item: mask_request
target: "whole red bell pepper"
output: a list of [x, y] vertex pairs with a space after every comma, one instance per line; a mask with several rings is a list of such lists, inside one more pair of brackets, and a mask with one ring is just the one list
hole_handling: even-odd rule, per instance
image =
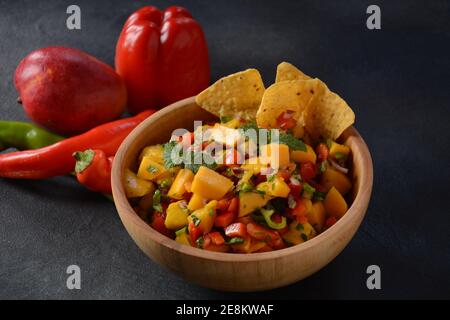
[[128, 105], [130, 112], [136, 113], [149, 108], [160, 108], [178, 100], [197, 94], [209, 85], [210, 79], [210, 72], [207, 45], [202, 28], [186, 9], [176, 6], [171, 6], [163, 12], [152, 6], [145, 6], [132, 14], [126, 22], [121, 33], [116, 46], [115, 66], [117, 71], [125, 81], [128, 93]]

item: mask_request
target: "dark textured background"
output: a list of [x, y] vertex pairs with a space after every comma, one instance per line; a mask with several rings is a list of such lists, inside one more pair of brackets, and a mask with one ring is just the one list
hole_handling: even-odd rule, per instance
[[[450, 1], [376, 1], [382, 7], [382, 30], [370, 31], [365, 28], [366, 8], [372, 1], [181, 1], [203, 25], [209, 44], [213, 79], [249, 67], [256, 67], [261, 71], [267, 83], [273, 82], [276, 64], [283, 60], [290, 61], [311, 75], [319, 77], [347, 100], [357, 115], [356, 126], [365, 139], [372, 153], [375, 171], [374, 190], [367, 216], [352, 242], [330, 265], [304, 281], [285, 288], [263, 293], [239, 294], [217, 292], [189, 284], [153, 263], [135, 246], [123, 227], [112, 203], [76, 184], [72, 179], [65, 177], [41, 181], [0, 181], [0, 298], [145, 298], [179, 299], [191, 298], [450, 298], [450, 234], [449, 185], [450, 53]], [[16, 93], [12, 81], [15, 66], [31, 50], [50, 45], [77, 46], [112, 65], [116, 39], [127, 16], [145, 3], [165, 7], [172, 3], [168, 1], [132, 2], [78, 1], [0, 1], [0, 118], [26, 120], [22, 108], [15, 103]], [[65, 28], [66, 7], [74, 2], [82, 8], [82, 31], [70, 31]], [[382, 269], [382, 291], [369, 291], [366, 287], [366, 266], [377, 263]], [[82, 269], [82, 290], [66, 290], [66, 266], [77, 263]]]

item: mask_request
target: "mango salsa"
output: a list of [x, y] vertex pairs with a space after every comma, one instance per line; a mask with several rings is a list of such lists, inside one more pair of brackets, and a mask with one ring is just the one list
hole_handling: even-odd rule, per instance
[[[131, 204], [138, 215], [154, 229], [181, 244], [209, 251], [251, 254], [279, 250], [308, 241], [328, 228], [345, 215], [349, 207], [344, 196], [352, 187], [351, 177], [348, 173], [352, 160], [350, 148], [334, 141], [350, 125], [351, 113], [341, 98], [333, 93], [318, 79], [285, 81], [274, 84], [265, 91], [255, 69], [251, 69], [226, 79], [224, 88], [221, 81], [214, 87], [221, 92], [211, 91], [207, 98], [210, 107], [220, 113], [220, 122], [197, 126], [192, 132], [174, 132], [167, 143], [147, 146], [141, 150], [138, 159], [138, 173], [127, 170], [124, 184]], [[280, 141], [276, 139], [278, 132], [271, 131], [267, 141], [261, 138], [268, 133], [259, 129], [279, 130]], [[271, 121], [259, 122], [254, 120], [265, 116]], [[252, 91], [243, 92], [242, 83]], [[255, 99], [254, 92], [259, 92], [260, 97]], [[272, 93], [268, 97], [263, 91]], [[235, 99], [242, 92], [242, 97]], [[245, 105], [248, 109], [240, 110]]]

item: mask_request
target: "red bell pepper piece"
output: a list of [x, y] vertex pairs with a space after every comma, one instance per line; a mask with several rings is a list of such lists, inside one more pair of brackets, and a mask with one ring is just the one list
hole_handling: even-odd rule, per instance
[[225, 243], [225, 241], [223, 237], [219, 232], [216, 231], [208, 233], [209, 238], [210, 238], [212, 243], [219, 246]]
[[225, 235], [230, 238], [237, 237], [243, 238], [244, 237], [247, 235], [247, 228], [245, 224], [240, 222], [238, 222], [231, 224], [225, 228]]
[[152, 6], [145, 6], [132, 14], [126, 21], [117, 43], [115, 61], [116, 70], [123, 78], [127, 86], [129, 110], [133, 113], [149, 108], [162, 107], [181, 99], [195, 95], [208, 86], [210, 81], [210, 71], [206, 41], [201, 27], [186, 9], [176, 6], [169, 7], [164, 12]]
[[219, 211], [224, 211], [228, 210], [228, 208], [230, 204], [230, 199], [224, 198], [217, 201], [216, 209], [221, 210]]
[[77, 152], [73, 155], [77, 161], [75, 168], [76, 175], [78, 181], [92, 191], [96, 192], [100, 192], [108, 194], [112, 194], [111, 183], [111, 171], [113, 156], [107, 157], [105, 153], [101, 150], [96, 150], [88, 149], [83, 152]]
[[218, 214], [215, 219], [214, 224], [216, 227], [220, 227], [225, 228], [230, 225], [234, 221], [236, 217], [236, 213], [235, 212], [227, 211], [226, 212]]
[[302, 164], [301, 165], [300, 170], [300, 174], [303, 180], [308, 181], [314, 178], [316, 174], [316, 168], [315, 164], [309, 161]]
[[275, 241], [280, 238], [280, 237], [279, 233], [273, 230], [264, 227], [258, 224], [254, 223], [248, 223], [246, 226], [247, 231], [250, 236], [256, 240], [265, 241], [269, 244], [274, 242]]
[[158, 212], [156, 211], [152, 214], [150, 226], [157, 231], [169, 237], [173, 238], [174, 232], [166, 228], [164, 221], [165, 221], [166, 216], [165, 212]]
[[316, 148], [316, 152], [318, 155], [318, 162], [326, 161], [329, 155], [329, 150], [327, 146], [323, 143], [320, 143]]
[[190, 222], [188, 226], [189, 235], [191, 240], [191, 243], [195, 243], [198, 238], [202, 235], [202, 232], [200, 228], [195, 226], [196, 225], [192, 222]]
[[294, 128], [296, 125], [296, 121], [293, 117], [294, 113], [294, 111], [288, 110], [284, 112], [283, 112], [278, 116], [277, 121], [277, 126], [282, 129], [286, 130]]
[[237, 197], [235, 197], [231, 199], [228, 209], [228, 211], [236, 213], [238, 211], [239, 207], [239, 198]]

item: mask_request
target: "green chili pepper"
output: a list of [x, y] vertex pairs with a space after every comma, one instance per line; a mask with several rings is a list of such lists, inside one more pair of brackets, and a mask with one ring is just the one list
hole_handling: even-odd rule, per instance
[[38, 149], [55, 143], [64, 139], [63, 137], [50, 132], [42, 128], [30, 123], [17, 121], [0, 121], [0, 151], [9, 148], [15, 148], [21, 150]]
[[282, 217], [282, 221], [279, 223], [274, 222], [271, 218], [275, 211], [271, 209], [260, 209], [260, 211], [265, 220], [265, 221], [270, 228], [278, 230], [283, 228], [286, 227], [286, 217]]

